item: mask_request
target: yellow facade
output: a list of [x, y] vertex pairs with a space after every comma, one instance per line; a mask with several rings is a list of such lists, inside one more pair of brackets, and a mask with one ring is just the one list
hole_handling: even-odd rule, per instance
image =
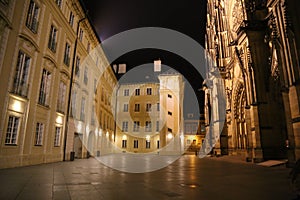
[[[119, 85], [117, 99], [117, 113], [116, 111], [117, 122], [116, 137], [114, 141], [119, 150], [123, 152], [142, 153], [179, 154], [183, 149], [183, 112], [182, 114], [184, 84], [183, 81], [182, 76], [176, 73], [172, 73], [168, 74], [162, 74], [158, 76], [160, 83], [123, 84]], [[169, 145], [173, 148], [163, 148]]]
[[[0, 102], [0, 142], [0, 168], [36, 164], [63, 160], [64, 143], [66, 126], [66, 116], [72, 64], [77, 61], [73, 56], [75, 45], [77, 26], [79, 25], [77, 49], [76, 54], [82, 63], [90, 52], [99, 45], [99, 41], [93, 28], [85, 17], [85, 12], [82, 8], [80, 2], [71, 0], [63, 1], [25, 0], [0, 1], [0, 41], [0, 77], [1, 81]], [[88, 107], [94, 99], [94, 81], [98, 78], [94, 72], [98, 70], [99, 65], [80, 65], [80, 76], [75, 78], [74, 88], [78, 91], [78, 102], [82, 101], [82, 97], [86, 98], [86, 111], [90, 112], [91, 107]], [[82, 121], [81, 127], [84, 127], [84, 133], [93, 131], [98, 128], [97, 124], [92, 122], [92, 115], [81, 117]], [[70, 125], [68, 130], [66, 158], [70, 159], [70, 152], [74, 151], [73, 146], [74, 127]], [[103, 61], [105, 57], [100, 49], [100, 55], [94, 55], [94, 63]], [[117, 80], [112, 76], [113, 83]], [[82, 151], [81, 158], [86, 153]], [[84, 80], [88, 76], [88, 81]], [[88, 140], [84, 137], [83, 141]]]

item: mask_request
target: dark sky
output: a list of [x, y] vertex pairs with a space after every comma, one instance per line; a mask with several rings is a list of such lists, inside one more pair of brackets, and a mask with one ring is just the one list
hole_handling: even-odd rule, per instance
[[[175, 30], [187, 35], [203, 46], [204, 42], [204, 38], [206, 18], [206, 0], [186, 0], [188, 1], [155, 0], [83, 0], [90, 17], [99, 37], [102, 41], [118, 33], [131, 29], [142, 27], [161, 27]], [[177, 55], [163, 50], [155, 49], [141, 49], [123, 55], [112, 63], [126, 63], [128, 70], [143, 64], [151, 63], [156, 59], [160, 58], [163, 64], [167, 65], [179, 71], [187, 79], [194, 89], [201, 104], [203, 104], [203, 94], [197, 90], [202, 86], [202, 77], [193, 70], [193, 66], [184, 59]]]

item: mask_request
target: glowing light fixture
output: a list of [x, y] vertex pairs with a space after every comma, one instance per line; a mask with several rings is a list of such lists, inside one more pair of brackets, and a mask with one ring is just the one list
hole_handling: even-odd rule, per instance
[[12, 109], [17, 112], [22, 112], [22, 106], [20, 101], [16, 100], [15, 99], [12, 105]]
[[168, 133], [167, 137], [168, 139], [172, 139], [173, 137], [172, 133]]
[[57, 115], [59, 116], [56, 117], [56, 123], [59, 124], [63, 124], [63, 120], [62, 116]]

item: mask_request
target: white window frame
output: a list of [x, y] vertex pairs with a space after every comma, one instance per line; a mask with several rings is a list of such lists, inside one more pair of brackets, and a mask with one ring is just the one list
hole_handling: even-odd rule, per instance
[[21, 50], [19, 50], [17, 62], [14, 79], [13, 88], [13, 93], [23, 96], [27, 97], [28, 90], [29, 84], [28, 85], [29, 80], [30, 68], [31, 61], [31, 57], [29, 56]]
[[35, 143], [34, 141], [35, 146], [42, 146], [43, 144], [44, 128], [44, 124], [39, 122], [37, 122], [36, 125], [35, 139]]
[[19, 131], [20, 121], [21, 123], [21, 118], [13, 115], [9, 115], [8, 118], [6, 132], [5, 145], [16, 145], [18, 140]]
[[55, 126], [55, 134], [54, 143], [54, 147], [59, 147], [60, 146], [60, 142], [61, 134], [62, 127], [58, 126]]
[[38, 103], [45, 106], [49, 106], [49, 102], [50, 94], [51, 84], [52, 76], [51, 72], [44, 68], [43, 68], [42, 72], [41, 83], [40, 82], [39, 96]]

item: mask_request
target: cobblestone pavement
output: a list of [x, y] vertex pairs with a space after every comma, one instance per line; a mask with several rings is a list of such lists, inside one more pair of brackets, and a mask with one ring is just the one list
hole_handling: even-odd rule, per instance
[[256, 164], [244, 162], [237, 158], [228, 157], [216, 158], [208, 158], [200, 159], [192, 155], [185, 155], [170, 165], [162, 169], [153, 172], [143, 173], [127, 173], [118, 171], [105, 166], [93, 158], [85, 159], [79, 159], [72, 162], [63, 162], [0, 170], [0, 199], [61, 199], [65, 200], [70, 199], [128, 199], [132, 200], [139, 199], [190, 199], [196, 199], [209, 200], [213, 199], [232, 200], [239, 199], [248, 200], [290, 200], [296, 197], [292, 191], [289, 182], [288, 175], [291, 170], [284, 167], [286, 166], [268, 167], [257, 166]]

